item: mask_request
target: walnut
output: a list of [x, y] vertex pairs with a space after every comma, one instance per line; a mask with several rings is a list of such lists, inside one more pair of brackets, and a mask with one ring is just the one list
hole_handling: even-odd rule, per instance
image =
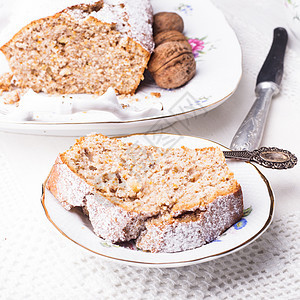
[[192, 48], [185, 36], [182, 34], [184, 27], [183, 19], [176, 13], [162, 12], [154, 15], [153, 32], [154, 30], [154, 40], [156, 47], [151, 57], [148, 65], [148, 69], [156, 83], [160, 87], [167, 89], [171, 89], [179, 87], [185, 84], [192, 79], [196, 72], [196, 64], [192, 50]]
[[161, 68], [167, 63], [183, 54], [188, 53], [192, 53], [190, 45], [188, 45], [188, 42], [178, 42], [170, 41], [162, 44], [155, 48], [148, 66], [149, 71], [151, 74], [156, 72], [157, 70]]
[[189, 44], [185, 36], [181, 33], [177, 31], [173, 30], [169, 31], [167, 31], [161, 32], [154, 36], [154, 40], [155, 44], [156, 47], [166, 42], [174, 41], [181, 42], [185, 42]]
[[153, 26], [154, 35], [164, 31], [177, 30], [175, 31], [183, 32], [184, 27], [184, 23], [183, 20], [178, 14], [169, 12], [161, 12], [154, 15]]
[[[163, 32], [159, 38], [158, 36], [159, 43], [151, 57], [148, 65], [148, 69], [156, 83], [159, 86], [166, 89], [171, 89], [179, 87], [185, 84], [192, 79], [196, 72], [196, 64], [191, 46], [185, 37], [181, 33], [167, 32]], [[169, 40], [165, 37], [171, 37]]]

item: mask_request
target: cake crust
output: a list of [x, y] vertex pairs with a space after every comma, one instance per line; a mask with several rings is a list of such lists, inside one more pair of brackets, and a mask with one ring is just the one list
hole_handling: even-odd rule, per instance
[[146, 223], [146, 228], [139, 237], [136, 244], [138, 248], [154, 253], [159, 252], [178, 252], [193, 249], [201, 246], [214, 240], [233, 224], [240, 220], [243, 214], [243, 200], [241, 188], [234, 193], [224, 196], [217, 197], [213, 202], [209, 204], [206, 210], [202, 211], [200, 210], [194, 214], [192, 218], [189, 217], [185, 219], [163, 221], [158, 225], [150, 221]]

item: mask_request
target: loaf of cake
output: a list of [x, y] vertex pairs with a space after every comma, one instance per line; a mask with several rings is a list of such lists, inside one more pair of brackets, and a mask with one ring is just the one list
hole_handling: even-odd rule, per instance
[[242, 217], [243, 209], [243, 202], [241, 188], [226, 164], [223, 153], [219, 148], [213, 147], [198, 149], [190, 149], [185, 147], [168, 149], [151, 146], [145, 146], [122, 142], [121, 140], [100, 135], [89, 135], [78, 140], [72, 148], [59, 155], [47, 179], [45, 186], [68, 211], [74, 207], [82, 207], [84, 212], [88, 215], [96, 235], [113, 243], [122, 242], [137, 239], [137, 246], [144, 250], [154, 252], [175, 252], [195, 248], [213, 240]]
[[77, 5], [71, 6], [52, 16], [46, 17], [32, 22], [20, 30], [13, 38], [0, 48], [8, 61], [11, 71], [19, 87], [23, 89], [31, 88], [36, 92], [43, 92], [51, 94], [73, 94], [77, 93], [102, 94], [106, 92], [109, 87], [113, 87], [118, 94], [133, 94], [143, 78], [143, 74], [154, 47], [152, 32], [152, 22], [153, 14], [150, 0], [111, 0], [89, 1], [83, 0]]

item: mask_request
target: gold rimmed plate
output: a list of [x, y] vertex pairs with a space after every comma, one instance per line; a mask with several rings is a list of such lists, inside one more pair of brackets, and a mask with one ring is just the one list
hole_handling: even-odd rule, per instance
[[[47, 217], [59, 232], [76, 244], [100, 257], [133, 265], [145, 267], [154, 267], [161, 268], [185, 266], [200, 263], [222, 257], [241, 249], [251, 243], [261, 235], [268, 227], [271, 223], [274, 211], [274, 198], [272, 190], [267, 180], [264, 176], [253, 164], [242, 162], [228, 160], [228, 165], [241, 185], [244, 197], [244, 216], [239, 222], [235, 224], [214, 241], [201, 247], [191, 250], [174, 253], [150, 253], [141, 251], [136, 248], [134, 242], [120, 245], [115, 245], [108, 243], [94, 234], [90, 223], [87, 217], [78, 209], [74, 209], [70, 211], [65, 210], [49, 191], [44, 190], [42, 199], [42, 203]], [[198, 148], [210, 146], [215, 146], [219, 147], [223, 150], [228, 149], [212, 141], [194, 137], [166, 134], [139, 134], [129, 136], [122, 138], [124, 141], [147, 145], [153, 145], [167, 148], [185, 146], [191, 148]]]

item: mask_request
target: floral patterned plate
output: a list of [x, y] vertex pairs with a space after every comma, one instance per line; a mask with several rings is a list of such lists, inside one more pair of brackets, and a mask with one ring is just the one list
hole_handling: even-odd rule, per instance
[[[46, 121], [2, 121], [0, 115], [0, 129], [7, 131], [20, 132], [35, 134], [81, 136], [91, 132], [98, 132], [108, 135], [116, 135], [147, 132], [161, 129], [181, 120], [205, 113], [217, 107], [229, 98], [237, 88], [242, 74], [242, 58], [240, 45], [234, 32], [221, 12], [208, 0], [167, 0], [163, 1], [157, 0], [152, 0], [154, 12], [166, 11], [175, 12], [182, 16], [185, 26], [184, 33], [192, 46], [194, 56], [196, 60], [197, 70], [195, 77], [187, 84], [180, 88], [172, 90], [164, 90], [156, 86], [149, 74], [145, 73], [145, 79], [141, 84], [137, 92], [133, 97], [120, 99], [123, 105], [129, 104], [133, 107], [139, 108], [155, 104], [162, 106], [163, 110], [159, 109], [145, 116], [135, 119], [121, 119], [107, 111], [103, 111], [74, 114], [63, 118], [58, 116]], [[54, 4], [59, 0], [53, 0]], [[160, 94], [160, 98], [155, 97]]]
[[[274, 211], [274, 197], [270, 186], [268, 182], [261, 172], [253, 165], [249, 163], [233, 161], [228, 160], [228, 165], [234, 173], [242, 188], [244, 199], [244, 215], [242, 219], [222, 234], [219, 238], [212, 242], [196, 249], [174, 253], [150, 253], [141, 251], [136, 248], [134, 242], [120, 245], [115, 245], [108, 243], [94, 234], [90, 223], [87, 217], [80, 211], [76, 209], [67, 212], [52, 195], [52, 194], [45, 189], [42, 199], [42, 203], [47, 217], [54, 226], [67, 238], [83, 248], [101, 257], [133, 265], [145, 267], [179, 267], [199, 263], [218, 258], [234, 252], [248, 245], [261, 235], [270, 225]], [[134, 135], [123, 138], [124, 140], [139, 144], [154, 145], [167, 148], [184, 146], [192, 148], [199, 148], [209, 146], [217, 146], [226, 149], [222, 146], [210, 141], [194, 137], [165, 134], [150, 134], [148, 135]]]

